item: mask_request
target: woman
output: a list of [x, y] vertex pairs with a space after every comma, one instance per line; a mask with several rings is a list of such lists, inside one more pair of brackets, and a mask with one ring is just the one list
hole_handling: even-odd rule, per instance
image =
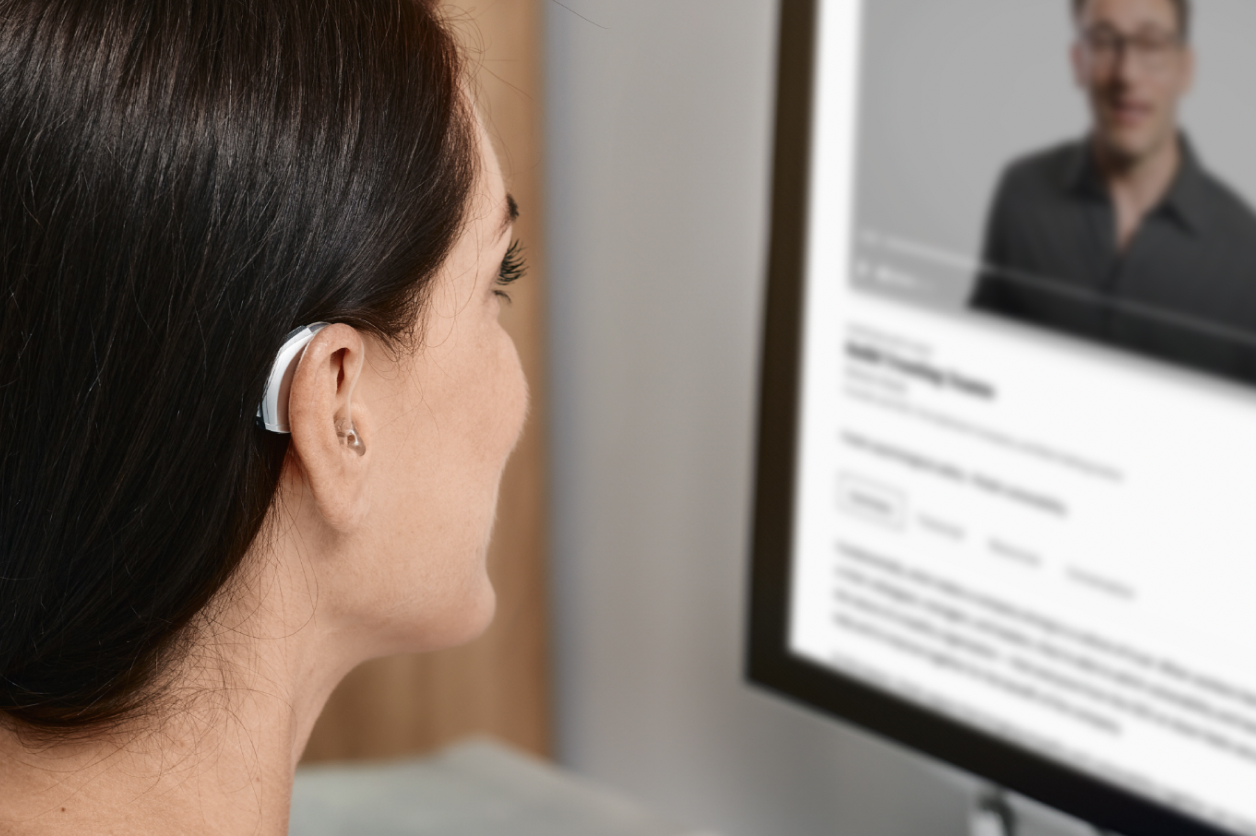
[[[458, 50], [431, 3], [418, 0], [0, 0], [0, 583], [0, 833], [285, 833], [293, 770], [325, 699], [346, 672], [372, 656], [456, 645], [485, 629], [495, 604], [483, 563], [500, 474], [523, 422], [527, 394], [513, 345], [496, 320], [504, 284], [522, 272], [510, 235], [515, 209], [467, 95]], [[321, 323], [291, 359], [279, 352], [291, 330]], [[279, 417], [258, 410], [268, 392]]]

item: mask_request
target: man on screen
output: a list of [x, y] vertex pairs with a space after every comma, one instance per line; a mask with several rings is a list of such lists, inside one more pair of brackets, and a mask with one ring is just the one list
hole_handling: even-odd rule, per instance
[[981, 274], [971, 301], [972, 307], [1113, 344], [1240, 379], [1256, 381], [1256, 217], [1240, 197], [1205, 170], [1178, 122], [1178, 106], [1191, 85], [1196, 57], [1189, 42], [1190, 0], [1071, 0], [1078, 33], [1070, 55], [1076, 80], [1088, 99], [1093, 124], [1086, 138], [1017, 160], [1004, 171], [988, 219]]

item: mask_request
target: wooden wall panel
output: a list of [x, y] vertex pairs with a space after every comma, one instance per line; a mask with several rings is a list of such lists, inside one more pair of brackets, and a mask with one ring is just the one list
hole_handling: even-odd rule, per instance
[[305, 762], [392, 757], [429, 750], [471, 734], [488, 733], [543, 756], [549, 753], [550, 742], [545, 504], [546, 492], [544, 341], [544, 282], [542, 164], [542, 0], [446, 0], [446, 5], [473, 63], [478, 101], [501, 158], [508, 185], [523, 211], [515, 231], [528, 250], [529, 275], [512, 290], [513, 303], [503, 312], [503, 321], [514, 338], [530, 383], [532, 403], [528, 425], [504, 476], [489, 565], [499, 599], [495, 623], [484, 636], [466, 647], [420, 656], [404, 656], [372, 661], [352, 673], [330, 699], [305, 752]]

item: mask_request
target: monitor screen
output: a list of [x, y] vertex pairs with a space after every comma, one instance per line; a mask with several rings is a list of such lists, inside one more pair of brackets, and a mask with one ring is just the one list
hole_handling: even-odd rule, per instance
[[1256, 3], [1245, 0], [784, 0], [770, 282], [763, 377], [750, 648], [751, 678], [997, 782], [1122, 833], [1256, 833], [1256, 156], [1255, 55]]

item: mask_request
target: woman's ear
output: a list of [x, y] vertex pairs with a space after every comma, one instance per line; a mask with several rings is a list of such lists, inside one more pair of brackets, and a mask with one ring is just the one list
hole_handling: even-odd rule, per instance
[[293, 376], [288, 405], [288, 415], [291, 432], [291, 449], [302, 469], [320, 515], [337, 531], [348, 531], [357, 525], [365, 514], [367, 498], [367, 476], [371, 459], [372, 432], [369, 413], [364, 404], [353, 402], [353, 391], [362, 374], [365, 362], [365, 341], [356, 330], [346, 324], [332, 324], [321, 330], [306, 347]]

